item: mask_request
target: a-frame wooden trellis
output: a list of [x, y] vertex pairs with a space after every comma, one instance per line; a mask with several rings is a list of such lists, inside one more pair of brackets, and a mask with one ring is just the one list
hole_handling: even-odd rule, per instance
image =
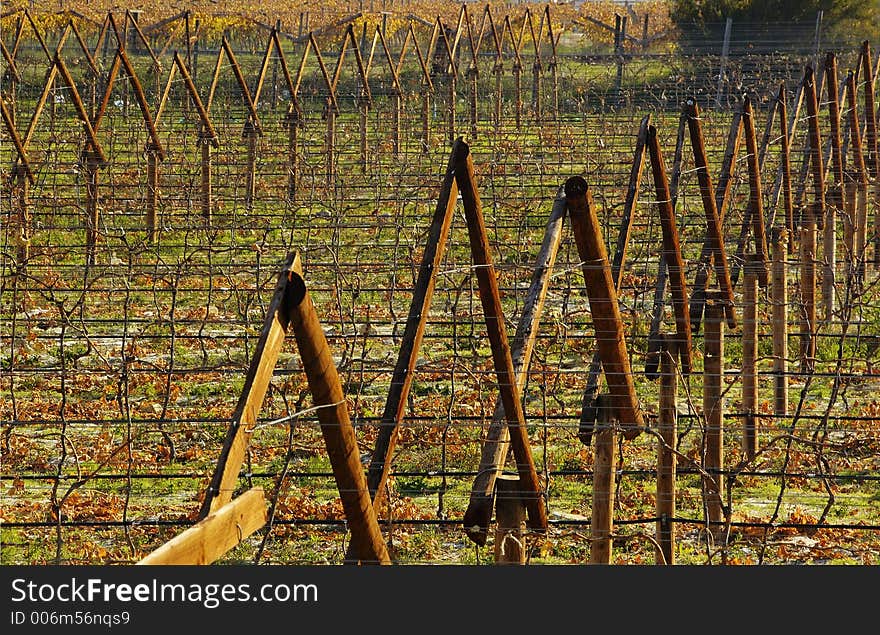
[[402, 422], [429, 311], [437, 272], [444, 253], [457, 198], [460, 193], [465, 213], [472, 255], [502, 404], [522, 490], [528, 511], [530, 528], [543, 531], [547, 526], [546, 507], [525, 428], [525, 417], [519, 395], [519, 384], [507, 337], [495, 272], [491, 257], [473, 165], [468, 146], [460, 137], [453, 146], [423, 255], [397, 361], [393, 373], [368, 474], [368, 482], [374, 506], [378, 507], [382, 502], [391, 465], [391, 458]]
[[305, 282], [300, 255], [295, 252], [288, 255], [279, 275], [258, 342], [213, 475], [200, 509], [198, 523], [142, 559], [139, 564], [209, 564], [265, 524], [268, 518], [263, 490], [256, 487], [234, 498], [238, 479], [279, 354], [287, 336], [292, 332], [307, 380], [351, 535], [350, 549], [360, 563], [389, 564], [390, 560], [370, 498], [354, 430], [349, 417], [348, 407], [330, 350]]

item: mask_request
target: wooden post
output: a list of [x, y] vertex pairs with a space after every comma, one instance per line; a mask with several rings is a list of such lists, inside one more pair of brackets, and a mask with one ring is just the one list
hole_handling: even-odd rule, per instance
[[[489, 341], [492, 352], [493, 364], [522, 489], [525, 495], [530, 527], [540, 531], [546, 531], [548, 523], [544, 498], [531, 450], [525, 423], [525, 417], [507, 336], [496, 272], [492, 259], [473, 164], [468, 145], [458, 138], [453, 149], [453, 156], [455, 160], [455, 179], [458, 184], [466, 219], [471, 252]], [[641, 424], [640, 416], [636, 424]]]
[[521, 494], [518, 475], [499, 475], [495, 482], [495, 500], [496, 528], [494, 550], [495, 563], [499, 565], [520, 565], [525, 564], [526, 554], [523, 529], [526, 516], [526, 508]]
[[756, 366], [757, 358], [758, 318], [757, 309], [759, 270], [765, 266], [762, 256], [749, 252], [745, 257], [744, 273], [743, 304], [742, 365], [741, 369], [742, 381], [742, 404], [741, 409], [744, 414], [743, 425], [742, 450], [749, 461], [754, 460], [757, 450], [756, 418], [758, 407], [758, 390]]
[[430, 148], [430, 133], [431, 111], [431, 93], [426, 86], [423, 86], [422, 97], [422, 144], [423, 152], [427, 153]]
[[351, 536], [352, 553], [363, 564], [390, 564], [390, 560], [369, 493], [355, 432], [350, 420], [348, 407], [331, 353], [305, 283], [298, 271], [290, 271], [289, 286], [285, 303], [313, 400], [318, 409], [317, 414]]
[[517, 130], [521, 130], [522, 116], [522, 97], [521, 93], [522, 89], [522, 81], [521, 77], [522, 69], [520, 62], [516, 61], [513, 66], [515, 103], [515, 123]]
[[800, 295], [800, 373], [811, 373], [814, 367], [816, 354], [816, 307], [815, 300], [816, 278], [816, 265], [815, 256], [817, 231], [815, 218], [808, 212], [801, 228], [800, 249], [800, 279], [799, 283]]
[[[272, 86], [271, 107], [273, 111], [276, 110], [278, 98], [278, 83], [277, 79], [278, 73], [278, 58], [277, 56], [273, 59], [272, 74]], [[277, 33], [281, 31], [282, 24], [280, 19], [277, 19], [275, 25], [275, 32]]]
[[823, 256], [824, 260], [822, 282], [823, 316], [825, 321], [832, 321], [835, 304], [835, 291], [837, 214], [842, 213], [844, 206], [844, 174], [840, 126], [840, 105], [838, 99], [839, 91], [836, 58], [833, 52], [828, 52], [825, 62], [826, 87], [828, 99], [830, 126], [832, 185], [829, 189], [828, 204], [825, 209], [823, 232]]
[[846, 279], [846, 285], [853, 283], [858, 270], [858, 253], [856, 247], [856, 226], [858, 222], [856, 209], [857, 187], [856, 177], [850, 169], [845, 177], [842, 215], [843, 235], [843, 254]]
[[772, 277], [771, 284], [773, 360], [774, 384], [774, 413], [777, 417], [786, 415], [788, 410], [788, 388], [787, 365], [788, 349], [787, 274], [786, 269], [787, 245], [789, 234], [785, 228], [775, 227], [772, 231], [771, 237], [772, 245]]
[[335, 182], [335, 144], [336, 122], [336, 112], [331, 99], [328, 99], [325, 106], [326, 131], [325, 140], [325, 156], [326, 188], [332, 189]]
[[627, 22], [627, 16], [621, 16], [616, 13], [615, 52], [617, 67], [615, 88], [616, 98], [618, 105], [622, 105], [623, 90], [622, 92], [623, 71], [625, 62], [625, 58], [624, 54]]
[[862, 44], [861, 58], [862, 66], [862, 76], [865, 83], [864, 89], [865, 147], [864, 155], [868, 177], [874, 179], [873, 189], [875, 208], [874, 224], [872, 228], [874, 253], [873, 261], [874, 265], [880, 265], [880, 149], [878, 145], [877, 116], [874, 93], [875, 87], [875, 79], [871, 49], [869, 41], [865, 39]]
[[675, 565], [675, 539], [672, 520], [675, 516], [676, 508], [676, 484], [677, 410], [678, 372], [677, 359], [679, 342], [660, 333], [660, 387], [658, 424], [659, 428], [656, 497], [656, 536], [659, 547], [655, 555], [657, 564]]
[[368, 483], [374, 506], [378, 508], [383, 500], [385, 486], [390, 472], [391, 459], [399, 434], [399, 427], [403, 419], [428, 316], [436, 280], [435, 275], [441, 264], [458, 195], [458, 189], [454, 173], [455, 157], [450, 156], [434, 213], [428, 231], [428, 239], [423, 250], [402, 340], [393, 372], [369, 467]]
[[536, 59], [533, 65], [532, 103], [536, 122], [540, 124], [542, 120], [542, 106], [541, 83], [542, 65], [539, 59]]
[[86, 233], [87, 263], [91, 265], [96, 264], [96, 248], [98, 240], [99, 216], [98, 195], [98, 178], [100, 159], [95, 151], [84, 150], [81, 155], [85, 174], [86, 188]]
[[255, 198], [256, 180], [256, 162], [258, 135], [250, 119], [249, 118], [245, 124], [244, 134], [247, 151], [246, 160], [246, 177], [245, 200], [245, 206], [248, 211], [252, 211]]
[[598, 416], [595, 439], [594, 474], [593, 479], [590, 564], [611, 564], [614, 502], [615, 498], [616, 442], [615, 435], [615, 422], [611, 417], [610, 401], [606, 395], [601, 395], [596, 399], [599, 403], [597, 411]]
[[454, 68], [448, 76], [448, 102], [447, 107], [448, 135], [449, 143], [454, 144], [456, 137], [456, 77]]
[[289, 107], [287, 115], [288, 137], [288, 197], [291, 203], [296, 202], [299, 177], [299, 154], [298, 150], [299, 144], [299, 129], [302, 124], [302, 115], [297, 101], [292, 101]]
[[722, 105], [722, 98], [724, 90], [724, 86], [726, 77], [726, 66], [728, 59], [731, 33], [732, 23], [732, 18], [728, 17], [726, 19], [724, 35], [722, 47], [720, 67], [719, 71], [716, 98], [716, 105], [720, 108]]
[[27, 170], [23, 163], [18, 163], [13, 170], [12, 183], [13, 214], [18, 226], [16, 239], [17, 271], [23, 272], [30, 257], [31, 225], [29, 190], [30, 183], [27, 174]]
[[152, 146], [148, 144], [147, 151], [147, 178], [148, 182], [147, 191], [147, 229], [149, 241], [154, 244], [158, 241], [158, 193], [159, 159], [158, 154]]
[[825, 177], [818, 118], [818, 105], [816, 84], [812, 68], [807, 66], [803, 80], [808, 115], [810, 166], [812, 173], [814, 199], [812, 203], [807, 205], [802, 223], [800, 244], [801, 276], [800, 284], [801, 300], [801, 339], [800, 352], [802, 373], [812, 372], [815, 363], [816, 351], [816, 305], [815, 301], [816, 279], [816, 251], [817, 229], [821, 229], [824, 224], [826, 203], [825, 196]]
[[494, 113], [494, 117], [493, 121], [495, 126], [496, 131], [500, 129], [502, 118], [503, 92], [503, 85], [502, 81], [503, 77], [503, 65], [499, 58], [496, 62], [493, 70], [495, 77], [495, 92]]
[[847, 103], [849, 115], [850, 143], [853, 158], [846, 201], [849, 205], [851, 215], [850, 220], [855, 224], [852, 250], [852, 254], [855, 260], [855, 269], [853, 273], [857, 279], [857, 283], [860, 287], [866, 273], [868, 220], [867, 203], [869, 178], [863, 150], [860, 119], [857, 107], [857, 91], [854, 73], [850, 71], [847, 78]]
[[[727, 259], [720, 213], [713, 192], [698, 106], [694, 99], [688, 99], [686, 103], [686, 113], [697, 176], [707, 224], [707, 237], [717, 282], [726, 300], [725, 313], [729, 328], [736, 328], [735, 304]], [[694, 311], [690, 310], [692, 327], [696, 332], [699, 316], [695, 320]]]
[[208, 565], [216, 561], [231, 549], [265, 525], [267, 521], [267, 503], [262, 488], [254, 488], [244, 493], [161, 546], [137, 562], [137, 566], [160, 565]]
[[392, 150], [394, 158], [399, 160], [401, 149], [401, 121], [402, 99], [400, 91], [394, 90], [392, 97], [392, 128], [391, 132], [392, 136]]
[[470, 121], [471, 135], [473, 139], [477, 139], [478, 125], [478, 75], [476, 66], [470, 66], [467, 71], [467, 75], [469, 82], [469, 99]]
[[203, 130], [199, 136], [199, 141], [201, 148], [201, 211], [203, 218], [209, 226], [212, 220], [212, 141], [213, 137], [207, 131]]
[[727, 299], [719, 292], [709, 292], [705, 308], [703, 409], [705, 420], [703, 468], [707, 474], [703, 478], [703, 496], [711, 532], [716, 538], [722, 534], [721, 524], [724, 519], [722, 497], [724, 491], [723, 466], [724, 401], [723, 395], [724, 357], [724, 303]]
[[638, 435], [645, 426], [635, 390], [616, 291], [598, 218], [587, 183], [581, 176], [568, 178], [564, 187], [570, 218], [590, 304], [596, 341], [616, 417], [623, 430], [624, 438], [631, 439]]
[[[560, 243], [566, 210], [566, 202], [560, 191], [555, 200], [534, 268], [531, 283], [526, 295], [520, 318], [511, 348], [517, 384], [521, 391], [525, 384], [537, 335], [544, 303], [551, 279], [551, 275]], [[469, 504], [464, 514], [463, 522], [467, 536], [478, 545], [483, 546], [486, 542], [492, 510], [492, 496], [495, 489], [495, 479], [500, 476], [509, 452], [510, 440], [503, 404], [497, 399], [492, 421], [485, 435], [481, 450], [481, 460], [472, 486]]]

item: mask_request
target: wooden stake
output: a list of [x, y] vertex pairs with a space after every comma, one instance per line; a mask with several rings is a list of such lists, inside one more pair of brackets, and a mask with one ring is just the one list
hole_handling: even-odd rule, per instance
[[598, 399], [599, 403], [595, 448], [592, 504], [590, 564], [611, 564], [612, 549], [613, 517], [615, 494], [616, 442], [614, 421], [611, 417], [610, 401], [607, 395], [600, 395]]
[[494, 548], [495, 563], [499, 565], [520, 565], [525, 564], [526, 556], [523, 528], [526, 516], [526, 508], [520, 492], [519, 477], [510, 475], [500, 475], [495, 482], [495, 496], [496, 528]]
[[[491, 257], [491, 251], [482, 213], [482, 208], [469, 147], [459, 137], [453, 150], [455, 161], [455, 178], [458, 184], [467, 222], [469, 239], [479, 290], [499, 391], [504, 409], [520, 480], [527, 504], [530, 528], [541, 531], [546, 531], [548, 524], [543, 493], [531, 451], [525, 423], [525, 416], [511, 356], [496, 274]], [[636, 423], [641, 425], [640, 418]]]
[[231, 549], [265, 525], [268, 519], [266, 499], [262, 488], [252, 488], [161, 546], [136, 563], [136, 565], [208, 565], [216, 561]]
[[675, 565], [675, 538], [672, 519], [676, 516], [676, 484], [677, 410], [678, 373], [677, 360], [679, 343], [674, 339], [660, 334], [660, 388], [658, 424], [659, 428], [656, 497], [656, 511], [657, 517], [656, 532], [659, 549], [656, 549], [656, 564]]
[[389, 554], [379, 526], [376, 512], [371, 501], [354, 429], [351, 423], [347, 403], [327, 341], [305, 283], [299, 271], [291, 270], [283, 306], [289, 313], [289, 322], [294, 334], [317, 414], [351, 536], [352, 553], [362, 564], [390, 564]]
[[199, 137], [199, 142], [201, 149], [201, 212], [206, 224], [210, 225], [212, 220], [212, 141], [215, 137], [207, 136], [203, 130]]
[[787, 365], [788, 351], [787, 272], [786, 254], [787, 256], [788, 229], [776, 227], [771, 232], [772, 252], [772, 278], [771, 289], [774, 389], [774, 413], [777, 417], [786, 415], [788, 410], [788, 388]]
[[831, 150], [832, 185], [829, 189], [828, 204], [825, 209], [823, 236], [823, 255], [824, 259], [822, 281], [823, 317], [825, 321], [832, 321], [835, 304], [835, 293], [837, 214], [844, 211], [844, 174], [840, 125], [840, 105], [838, 99], [839, 90], [836, 59], [834, 53], [828, 52], [825, 63], [826, 86], [829, 110]]
[[[707, 230], [717, 282], [726, 300], [725, 314], [730, 328], [736, 328], [736, 321], [733, 291], [729, 272], [721, 222], [712, 188], [698, 107], [695, 100], [689, 99], [686, 104], [687, 119], [698, 180], [706, 218]], [[692, 328], [694, 321], [693, 313], [691, 316]]]
[[256, 164], [258, 137], [257, 132], [249, 118], [245, 125], [243, 136], [244, 136], [247, 150], [246, 167], [245, 206], [248, 211], [252, 211], [256, 192]]
[[147, 179], [148, 183], [147, 192], [147, 228], [148, 238], [151, 243], [155, 244], [158, 239], [158, 204], [159, 158], [157, 153], [150, 147], [147, 148]]
[[625, 439], [631, 439], [638, 435], [644, 427], [643, 415], [638, 404], [625, 339], [623, 324], [618, 304], [617, 295], [598, 218], [587, 183], [581, 176], [568, 178], [564, 187], [573, 231], [590, 304], [597, 345], [616, 417], [621, 425]]
[[[564, 218], [566, 213], [566, 202], [560, 191], [554, 203], [533, 272], [532, 278], [511, 348], [517, 386], [522, 390], [526, 380], [544, 303], [561, 239]], [[500, 477], [509, 449], [509, 434], [502, 402], [498, 398], [491, 422], [483, 443], [480, 463], [472, 488], [469, 503], [464, 515], [463, 522], [467, 536], [479, 546], [485, 545], [492, 511], [492, 498], [496, 478]]]
[[742, 365], [741, 369], [742, 381], [742, 411], [744, 415], [743, 426], [742, 449], [748, 460], [754, 460], [757, 450], [756, 418], [758, 406], [758, 391], [756, 365], [757, 359], [758, 320], [757, 306], [759, 271], [765, 267], [762, 256], [749, 252], [745, 254], [743, 298]]
[[707, 475], [703, 477], [703, 496], [711, 532], [716, 538], [721, 535], [721, 524], [724, 520], [722, 497], [724, 490], [723, 468], [724, 420], [723, 380], [724, 372], [724, 306], [726, 295], [716, 291], [708, 294], [705, 310], [703, 411], [705, 417], [704, 448], [703, 467]]
[[88, 264], [92, 265], [96, 264], [96, 248], [98, 240], [99, 223], [98, 188], [98, 174], [102, 159], [97, 152], [84, 150], [82, 154], [82, 161], [85, 174], [86, 188], [86, 237], [87, 259]]
[[816, 266], [815, 255], [817, 230], [815, 218], [809, 212], [801, 228], [800, 249], [800, 279], [799, 283], [800, 295], [800, 373], [811, 373], [814, 367], [816, 354], [816, 307], [815, 300], [816, 278]]

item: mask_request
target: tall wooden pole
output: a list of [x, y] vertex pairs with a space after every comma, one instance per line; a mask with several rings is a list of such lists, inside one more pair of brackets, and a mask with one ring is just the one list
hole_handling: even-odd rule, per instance
[[656, 536], [659, 547], [656, 551], [656, 563], [671, 565], [675, 564], [675, 539], [673, 525], [676, 509], [676, 485], [677, 413], [678, 372], [677, 359], [679, 342], [660, 334], [660, 387], [658, 423], [659, 429], [656, 498]]
[[785, 228], [775, 227], [772, 231], [771, 237], [772, 247], [772, 276], [771, 285], [773, 360], [774, 384], [774, 415], [779, 416], [786, 416], [788, 409], [788, 384], [787, 369], [788, 347], [787, 267], [786, 258], [789, 233]]
[[645, 425], [638, 401], [625, 340], [624, 329], [617, 298], [616, 287], [612, 278], [606, 248], [594, 204], [587, 183], [581, 176], [568, 178], [564, 187], [574, 236], [590, 303], [597, 348], [600, 355], [614, 413], [622, 429], [625, 438], [631, 439], [638, 435]]
[[350, 420], [348, 407], [331, 353], [312, 301], [300, 273], [292, 271], [290, 275], [290, 289], [285, 303], [290, 313], [289, 318], [317, 413], [318, 418], [351, 536], [353, 552], [362, 564], [390, 564], [390, 558], [378, 524], [377, 515], [371, 501], [355, 432]]
[[824, 260], [822, 282], [823, 317], [825, 321], [832, 321], [835, 304], [835, 290], [837, 215], [843, 213], [845, 192], [844, 185], [844, 174], [840, 122], [840, 105], [838, 100], [839, 90], [836, 58], [833, 52], [829, 52], [826, 57], [825, 64], [826, 88], [828, 99], [830, 125], [831, 155], [831, 186], [828, 190], [828, 198], [825, 212], [823, 234], [823, 256]]
[[763, 258], [757, 254], [749, 253], [745, 255], [743, 298], [742, 357], [742, 402], [741, 409], [744, 416], [743, 423], [742, 451], [748, 460], [754, 460], [757, 450], [757, 441], [756, 418], [758, 408], [758, 386], [756, 369], [758, 337], [758, 316], [757, 307], [759, 270], [764, 267]]
[[610, 404], [605, 395], [601, 395], [596, 399], [599, 403], [597, 410], [598, 417], [595, 446], [591, 531], [591, 541], [590, 564], [611, 564], [612, 549], [613, 517], [615, 494], [616, 444], [614, 420], [611, 416]]
[[704, 449], [703, 466], [706, 474], [703, 478], [703, 496], [711, 533], [717, 537], [724, 518], [722, 499], [724, 488], [723, 470], [724, 424], [723, 378], [724, 372], [724, 297], [717, 292], [707, 293], [707, 301], [705, 309], [703, 411], [705, 418]]

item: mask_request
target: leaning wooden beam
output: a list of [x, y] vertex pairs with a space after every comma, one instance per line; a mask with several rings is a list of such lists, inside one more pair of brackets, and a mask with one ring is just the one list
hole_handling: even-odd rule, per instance
[[[832, 320], [835, 304], [835, 283], [837, 243], [836, 239], [838, 214], [842, 214], [845, 205], [844, 162], [842, 147], [840, 101], [844, 95], [838, 93], [846, 87], [839, 85], [836, 58], [832, 51], [826, 54], [825, 67], [827, 82], [826, 86], [830, 127], [829, 139], [831, 147], [831, 185], [828, 189], [827, 205], [825, 211], [823, 238], [823, 263], [822, 286], [823, 316], [826, 321]], [[828, 170], [827, 157], [825, 164]], [[826, 186], [830, 185], [826, 180]]]
[[396, 445], [399, 429], [402, 422], [434, 290], [436, 275], [443, 257], [458, 193], [458, 188], [455, 178], [454, 156], [450, 156], [446, 170], [437, 205], [428, 232], [428, 240], [422, 258], [399, 351], [369, 468], [368, 481], [374, 507], [378, 508], [381, 502], [389, 472], [391, 455]]
[[165, 154], [157, 131], [152, 118], [147, 100], [135, 71], [129, 60], [127, 55], [124, 49], [120, 47], [117, 52], [130, 82], [140, 109], [149, 135], [153, 150], [157, 153], [160, 160], [164, 160]]
[[[660, 330], [664, 315], [666, 288], [668, 276], [665, 259], [661, 252], [658, 267], [658, 271], [652, 307], [652, 316], [647, 345], [645, 371], [646, 377], [656, 379], [659, 366], [661, 346]], [[676, 208], [681, 171], [686, 124], [686, 116], [683, 112], [679, 119], [669, 191], [669, 196], [673, 214]]]
[[495, 269], [493, 263], [472, 161], [468, 145], [459, 137], [453, 146], [452, 155], [455, 161], [455, 177], [458, 184], [467, 223], [470, 247], [496, 375], [498, 387], [505, 414], [522, 490], [528, 512], [528, 527], [538, 530], [546, 530], [548, 523], [544, 498], [531, 451], [525, 423], [525, 416], [512, 360]]
[[[518, 388], [522, 390], [526, 379], [554, 264], [560, 243], [566, 210], [566, 201], [561, 191], [554, 202], [533, 272], [530, 286], [525, 299], [523, 309], [511, 347], [511, 351]], [[492, 503], [496, 480], [501, 474], [511, 444], [503, 406], [499, 398], [496, 404], [491, 423], [483, 441], [480, 465], [472, 487], [469, 504], [464, 514], [463, 523], [467, 536], [478, 545], [485, 546], [492, 512]]]
[[233, 69], [233, 73], [242, 92], [248, 111], [257, 134], [262, 134], [262, 130], [254, 101], [240, 67], [234, 55], [233, 51], [225, 36], [222, 41], [222, 47]]
[[[758, 244], [757, 251], [766, 252], [766, 230], [763, 225], [760, 231], [754, 226], [757, 221], [754, 212], [756, 205], [760, 206], [761, 215], [763, 219], [763, 197], [759, 194], [755, 203], [755, 192], [760, 190], [761, 185], [760, 178], [778, 104], [778, 99], [771, 100], [761, 146], [758, 148], [754, 118], [754, 112], [751, 99], [747, 94], [743, 100], [742, 114], [744, 134], [746, 138], [748, 174], [750, 197], [742, 218], [739, 235], [731, 269], [731, 281], [734, 288], [736, 287], [745, 261], [745, 254], [749, 236], [754, 235], [756, 241], [764, 245], [764, 250]], [[764, 286], [770, 283], [766, 277], [760, 282]], [[755, 148], [755, 154], [748, 148]], [[721, 214], [722, 223], [725, 217]]]
[[287, 312], [283, 309], [290, 272], [301, 272], [301, 262], [297, 254], [289, 256], [279, 276], [256, 347], [244, 384], [240, 398], [232, 417], [216, 468], [201, 508], [199, 518], [205, 518], [211, 513], [218, 510], [231, 500], [257, 418], [274, 371], [275, 365], [288, 328]]
[[[739, 149], [741, 134], [743, 126], [741, 110], [737, 110], [733, 116], [727, 139], [725, 152], [715, 192], [715, 202], [718, 212], [719, 219], [723, 224], [730, 195], [733, 171]], [[693, 286], [691, 290], [690, 309], [690, 320], [694, 333], [699, 333], [704, 309], [705, 295], [711, 268], [714, 261], [711, 238], [707, 235], [704, 239]], [[687, 118], [687, 107], [683, 115]]]
[[[763, 268], [757, 267], [758, 282], [761, 288], [765, 288], [770, 284], [767, 270], [768, 252], [764, 221], [763, 198], [761, 182], [761, 156], [757, 144], [754, 114], [750, 98], [746, 97], [743, 108], [744, 132], [747, 151], [748, 173], [750, 192], [748, 211], [751, 221], [755, 256], [763, 264]], [[770, 124], [773, 118], [771, 113]]]
[[252, 534], [263, 527], [267, 521], [267, 506], [263, 489], [254, 487], [228, 503], [138, 561], [135, 565], [207, 565], [213, 563]]
[[[628, 246], [632, 223], [632, 218], [637, 202], [645, 160], [645, 147], [650, 119], [647, 114], [642, 120], [637, 139], [635, 153], [631, 168], [628, 187], [612, 265], [612, 278], [615, 288], [619, 293], [626, 251]], [[591, 444], [593, 428], [598, 415], [596, 403], [599, 391], [599, 381], [601, 370], [601, 359], [597, 350], [591, 361], [587, 380], [582, 399], [581, 419], [579, 423], [578, 436], [580, 441], [587, 446]]]
[[200, 98], [194, 83], [179, 53], [175, 51], [174, 56], [174, 61], [181, 73], [187, 90], [200, 118], [203, 129], [214, 147], [219, 147], [219, 142], [218, 138], [207, 111]]
[[[736, 327], [735, 304], [728, 266], [722, 226], [712, 188], [698, 107], [695, 99], [688, 99], [687, 104], [688, 124], [697, 175], [706, 218], [707, 234], [710, 239], [715, 273], [720, 289], [727, 302], [725, 312], [728, 325], [732, 329]], [[691, 319], [693, 325], [693, 313]]]
[[676, 324], [676, 335], [673, 349], [678, 351], [681, 363], [681, 373], [686, 376], [690, 374], [692, 369], [692, 337], [689, 313], [684, 261], [682, 256], [679, 238], [665, 164], [657, 136], [657, 129], [653, 126], [649, 126], [647, 142], [656, 194], [656, 203], [661, 222], [663, 249], [663, 256], [670, 280], [672, 296], [672, 303]]
[[568, 179], [565, 184], [565, 191], [570, 218], [590, 304], [596, 341], [616, 417], [620, 424], [625, 438], [632, 439], [644, 429], [644, 419], [638, 403], [626, 347], [623, 324], [618, 304], [616, 288], [612, 279], [606, 249], [597, 215], [587, 183], [582, 177], [576, 176]]
[[0, 96], [0, 108], [2, 108], [2, 116], [4, 123], [16, 149], [18, 157], [17, 161], [21, 161], [24, 167], [28, 179], [31, 184], [34, 184], [35, 179], [28, 160], [26, 150], [16, 129], [11, 114], [7, 108], [2, 96]]
[[76, 110], [85, 129], [88, 139], [101, 162], [106, 162], [106, 156], [98, 140], [82, 101], [80, 97], [75, 83], [59, 53], [56, 52], [54, 65], [58, 70], [65, 84], [71, 92], [71, 96]]
[[347, 404], [333, 358], [300, 270], [295, 269], [288, 272], [288, 282], [284, 300], [284, 311], [288, 314], [290, 327], [293, 331], [317, 415], [351, 537], [351, 551], [358, 561], [364, 564], [390, 564], [390, 559], [370, 496], [354, 429], [351, 422]]

